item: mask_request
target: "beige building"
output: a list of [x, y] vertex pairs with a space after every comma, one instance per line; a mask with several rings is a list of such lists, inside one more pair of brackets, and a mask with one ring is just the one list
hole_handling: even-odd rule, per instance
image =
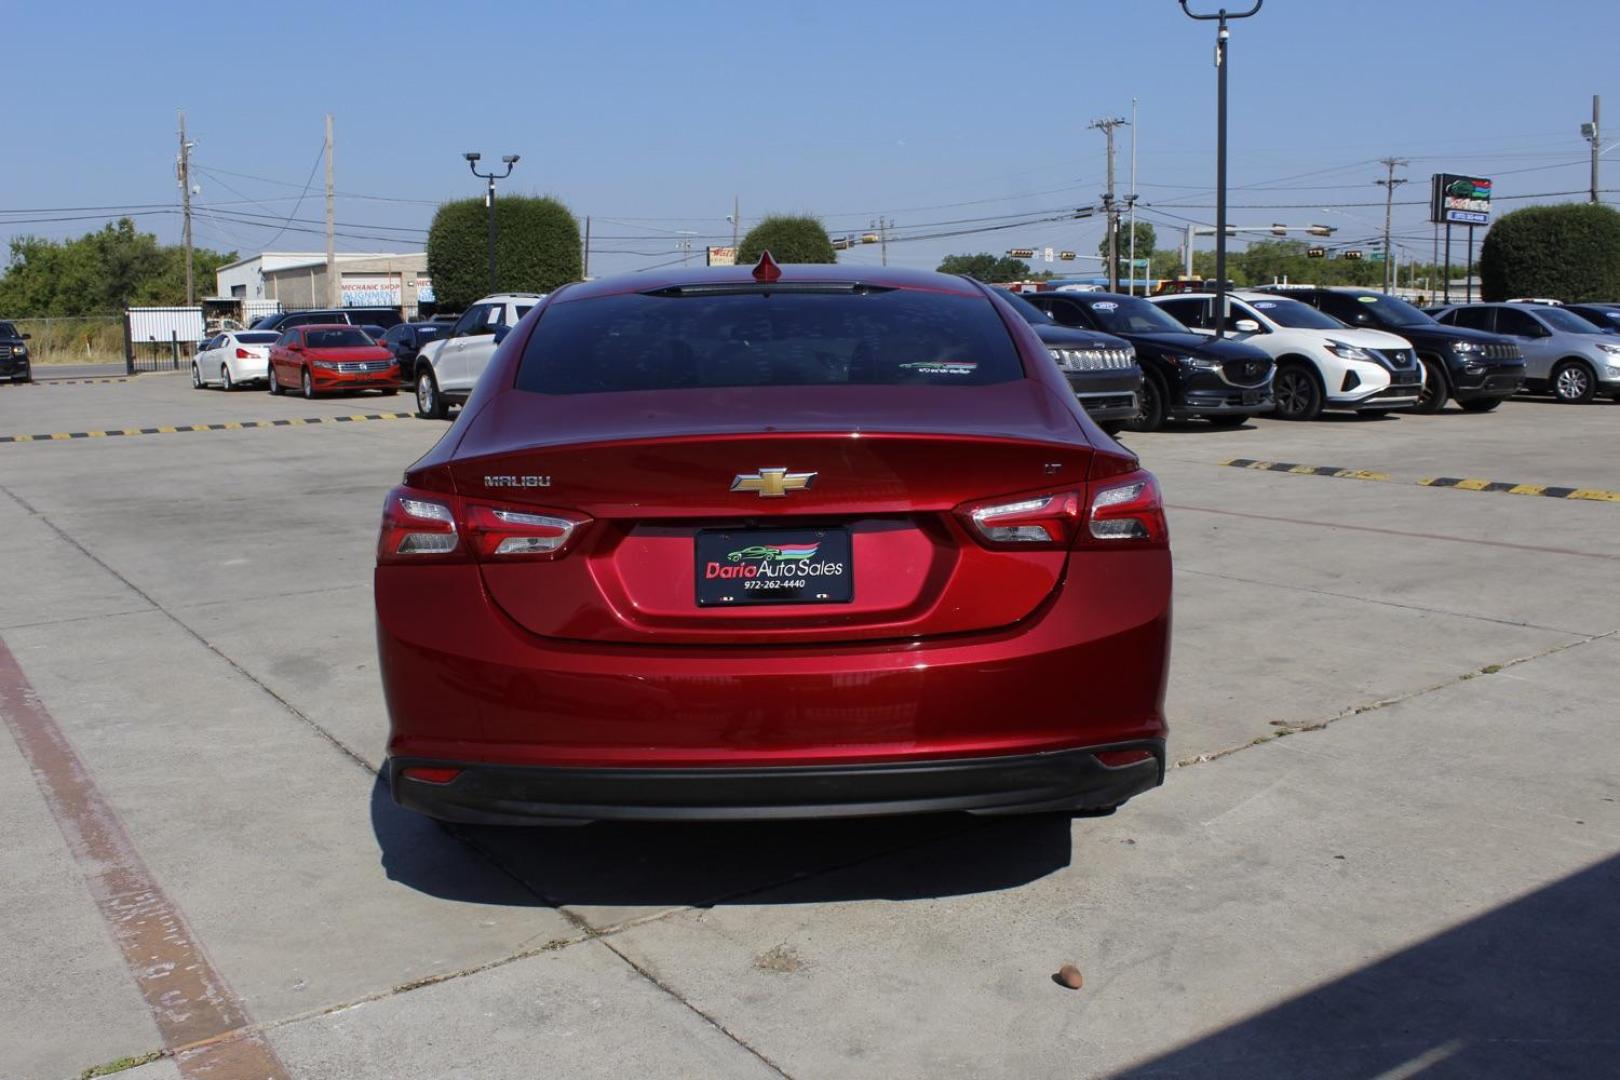
[[[330, 306], [325, 253], [265, 252], [221, 267], [216, 274], [216, 296], [254, 300], [273, 301], [288, 309]], [[340, 253], [335, 258], [339, 280], [338, 306], [402, 307], [409, 316], [422, 303], [431, 303], [434, 294], [426, 270], [426, 252], [403, 253]]]

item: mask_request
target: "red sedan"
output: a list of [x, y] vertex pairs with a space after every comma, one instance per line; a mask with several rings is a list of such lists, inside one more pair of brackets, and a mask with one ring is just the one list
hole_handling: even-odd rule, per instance
[[635, 819], [789, 818], [958, 810], [991, 813], [1110, 808], [1163, 782], [1172, 562], [1156, 480], [1089, 420], [1031, 327], [991, 290], [963, 277], [830, 265], [778, 267], [766, 257], [759, 267], [667, 271], [572, 285], [557, 291], [509, 333], [455, 426], [386, 497], [374, 583], [380, 659], [390, 719], [390, 786], [400, 804], [445, 820], [494, 823]]
[[269, 392], [274, 395], [296, 390], [309, 399], [326, 392], [377, 389], [385, 395], [396, 395], [400, 379], [398, 364], [391, 351], [377, 343], [359, 327], [342, 324], [308, 324], [287, 330], [275, 341], [270, 350], [267, 377]]

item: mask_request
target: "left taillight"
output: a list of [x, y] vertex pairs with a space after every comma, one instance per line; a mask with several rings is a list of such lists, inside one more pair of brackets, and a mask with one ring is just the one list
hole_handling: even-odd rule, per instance
[[250, 359], [255, 358], [255, 354], [247, 349], [239, 347], [235, 351], [235, 358], [240, 359]]
[[566, 511], [508, 507], [465, 500], [451, 495], [400, 486], [390, 492], [385, 503], [378, 546], [378, 563], [398, 564], [467, 561], [493, 562], [554, 560], [565, 554], [591, 518]]
[[378, 563], [393, 563], [461, 561], [467, 557], [456, 523], [456, 516], [449, 497], [398, 487], [388, 493], [383, 513], [378, 550]]

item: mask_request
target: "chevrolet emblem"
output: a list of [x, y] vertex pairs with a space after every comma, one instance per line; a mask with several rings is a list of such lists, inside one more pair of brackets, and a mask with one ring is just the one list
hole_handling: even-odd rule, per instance
[[792, 473], [783, 468], [763, 468], [752, 474], [738, 474], [732, 482], [730, 490], [734, 492], [757, 492], [760, 497], [784, 497], [788, 491], [806, 490], [810, 488], [817, 475], [815, 472]]

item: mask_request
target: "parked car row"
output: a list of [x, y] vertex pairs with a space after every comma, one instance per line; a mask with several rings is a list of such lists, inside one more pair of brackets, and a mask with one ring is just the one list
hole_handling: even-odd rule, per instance
[[1562, 306], [1525, 303], [1473, 303], [1440, 308], [1434, 318], [1445, 326], [1488, 331], [1512, 339], [1524, 352], [1526, 388], [1534, 392], [1551, 393], [1558, 401], [1584, 404], [1600, 394], [1620, 400], [1620, 339], [1594, 322]]
[[294, 391], [309, 399], [325, 393], [376, 389], [386, 396], [397, 394], [400, 383], [399, 365], [391, 351], [361, 325], [317, 323], [296, 325], [279, 332], [259, 330], [236, 330], [217, 335], [200, 347], [191, 369], [193, 388], [200, 389], [216, 384], [226, 391], [251, 383], [263, 383], [273, 396]]

